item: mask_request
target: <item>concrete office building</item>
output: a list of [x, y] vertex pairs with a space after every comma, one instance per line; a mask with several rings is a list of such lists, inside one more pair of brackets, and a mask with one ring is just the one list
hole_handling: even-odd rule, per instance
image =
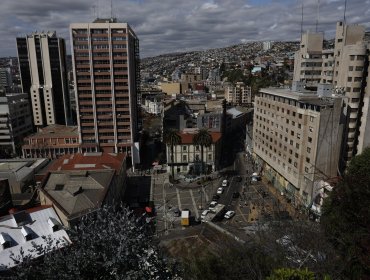
[[4, 96], [0, 96], [0, 149], [3, 155], [8, 155], [20, 153], [20, 146], [18, 150], [18, 147], [22, 141], [25, 136], [32, 132], [32, 125], [31, 114], [29, 106], [29, 102], [27, 98], [27, 94], [17, 93], [11, 94], [9, 93]]
[[138, 111], [141, 101], [138, 97], [140, 91], [139, 50], [139, 40], [130, 26], [126, 23], [121, 23], [113, 19], [97, 19], [92, 23], [74, 23], [70, 25], [72, 57], [75, 85], [77, 114], [77, 119], [79, 130], [79, 135], [82, 151], [125, 152], [129, 155], [136, 153], [135, 145], [138, 135]]
[[259, 94], [255, 97], [255, 106], [253, 132], [253, 150], [258, 160], [262, 165], [262, 170], [265, 176], [274, 186], [289, 197], [295, 204], [308, 206], [312, 201], [315, 181], [336, 177], [339, 158], [341, 132], [342, 128], [340, 124], [341, 106], [342, 98], [321, 97], [315, 92], [310, 92], [297, 87], [297, 91], [271, 88], [261, 89]]
[[68, 125], [71, 117], [66, 68], [66, 59], [65, 42], [63, 38], [58, 38], [55, 32], [36, 32], [21, 38], [17, 38], [17, 48], [22, 88], [23, 92], [28, 94], [32, 107], [34, 127], [43, 127], [47, 125], [55, 124]]

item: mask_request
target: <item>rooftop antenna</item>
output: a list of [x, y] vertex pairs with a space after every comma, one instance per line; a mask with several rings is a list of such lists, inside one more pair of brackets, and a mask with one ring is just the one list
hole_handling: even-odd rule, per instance
[[317, 3], [317, 12], [316, 27], [316, 34], [318, 31], [319, 18], [320, 6], [320, 0], [318, 0]]
[[96, 5], [94, 5], [92, 6], [93, 10], [93, 17], [96, 18]]
[[114, 0], [111, 0], [110, 3], [110, 15], [112, 20], [113, 16], [113, 7], [112, 9], [113, 3], [112, 5], [113, 1]]
[[344, 7], [344, 18], [343, 19], [345, 25], [346, 23], [346, 14], [347, 0], [345, 0]]
[[301, 15], [301, 40], [302, 42], [303, 30], [303, 11], [304, 5], [302, 0]]
[[97, 0], [97, 18], [99, 18], [100, 4], [99, 0]]

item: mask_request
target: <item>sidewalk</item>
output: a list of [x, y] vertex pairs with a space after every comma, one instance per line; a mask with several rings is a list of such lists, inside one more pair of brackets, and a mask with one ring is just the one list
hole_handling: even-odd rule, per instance
[[303, 213], [301, 213], [290, 203], [286, 202], [286, 197], [281, 195], [279, 191], [270, 183], [268, 181], [266, 178], [262, 177], [262, 182], [267, 186], [269, 191], [276, 199], [282, 207], [284, 209], [289, 212], [289, 214], [292, 218], [294, 220], [307, 220], [308, 216]]

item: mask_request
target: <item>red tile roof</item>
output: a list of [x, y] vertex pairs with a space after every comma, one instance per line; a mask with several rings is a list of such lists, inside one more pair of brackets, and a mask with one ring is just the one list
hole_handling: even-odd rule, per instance
[[65, 155], [56, 160], [52, 163], [48, 169], [48, 171], [69, 170], [98, 170], [115, 169], [117, 173], [120, 170], [124, 160], [125, 160], [126, 154], [121, 153], [117, 154], [109, 153], [86, 153], [84, 154], [79, 153], [73, 154]]
[[[195, 134], [195, 133], [188, 132], [190, 133], [184, 132], [180, 132], [179, 134], [181, 138], [181, 144], [192, 144], [193, 142], [193, 138]], [[209, 132], [212, 137], [212, 142], [215, 143], [220, 140], [221, 136], [221, 133], [219, 132]]]

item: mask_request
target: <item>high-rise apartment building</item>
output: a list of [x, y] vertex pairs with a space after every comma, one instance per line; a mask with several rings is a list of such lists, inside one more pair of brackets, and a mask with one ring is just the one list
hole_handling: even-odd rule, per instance
[[364, 41], [365, 30], [364, 26], [356, 25], [347, 25], [341, 21], [337, 23], [334, 52], [335, 57], [333, 85], [345, 95], [343, 110], [346, 120], [345, 132], [343, 138], [343, 143], [341, 164], [343, 168], [355, 155], [362, 153], [363, 149], [370, 145], [370, 106], [369, 102], [370, 94], [370, 87], [367, 83], [369, 76], [369, 64], [370, 42]]
[[17, 38], [17, 48], [22, 88], [23, 92], [28, 94], [32, 107], [34, 127], [42, 127], [53, 124], [68, 124], [70, 120], [70, 109], [66, 68], [66, 62], [65, 43], [64, 39], [57, 37], [55, 32], [36, 32], [21, 38]]
[[0, 68], [0, 88], [9, 89], [12, 87], [12, 80], [11, 69], [9, 68]]
[[225, 88], [225, 97], [226, 101], [236, 105], [244, 105], [251, 104], [252, 102], [251, 91], [251, 87], [247, 86], [242, 82], [238, 82], [234, 85], [230, 85]]
[[343, 100], [343, 118], [345, 122], [341, 152], [340, 169], [343, 170], [351, 159], [356, 155], [362, 152], [364, 148], [370, 145], [370, 87], [367, 83], [369, 76], [369, 64], [370, 42], [365, 41], [365, 30], [364, 26], [358, 25], [348, 25], [342, 22], [338, 22], [336, 28], [335, 46], [333, 50], [323, 50], [323, 38], [322, 34], [314, 33], [307, 33], [302, 36], [301, 47], [295, 56], [294, 81], [301, 81], [306, 83], [306, 87], [316, 89], [319, 83], [323, 83], [332, 84], [335, 91], [345, 96]]
[[270, 88], [261, 90], [255, 98], [255, 106], [253, 126], [253, 151], [262, 163], [264, 174], [276, 188], [293, 200], [295, 204], [308, 206], [312, 201], [314, 193], [314, 183], [320, 180], [336, 177], [339, 158], [340, 143], [342, 126], [340, 125], [341, 107], [341, 98], [336, 98], [320, 96], [314, 92], [307, 91], [302, 87], [294, 90]]
[[137, 141], [138, 127], [138, 107], [140, 103], [139, 92], [140, 79], [139, 62], [139, 40], [130, 26], [126, 23], [121, 23], [114, 19], [98, 19], [91, 23], [74, 23], [70, 25], [72, 56], [75, 85], [77, 117], [81, 147], [82, 151], [126, 152], [131, 155], [134, 151], [135, 141]]
[[29, 104], [28, 95], [21, 93], [10, 93], [0, 96], [0, 149], [7, 155], [20, 153], [20, 145], [23, 139], [27, 135], [32, 132], [32, 124], [30, 108]]

